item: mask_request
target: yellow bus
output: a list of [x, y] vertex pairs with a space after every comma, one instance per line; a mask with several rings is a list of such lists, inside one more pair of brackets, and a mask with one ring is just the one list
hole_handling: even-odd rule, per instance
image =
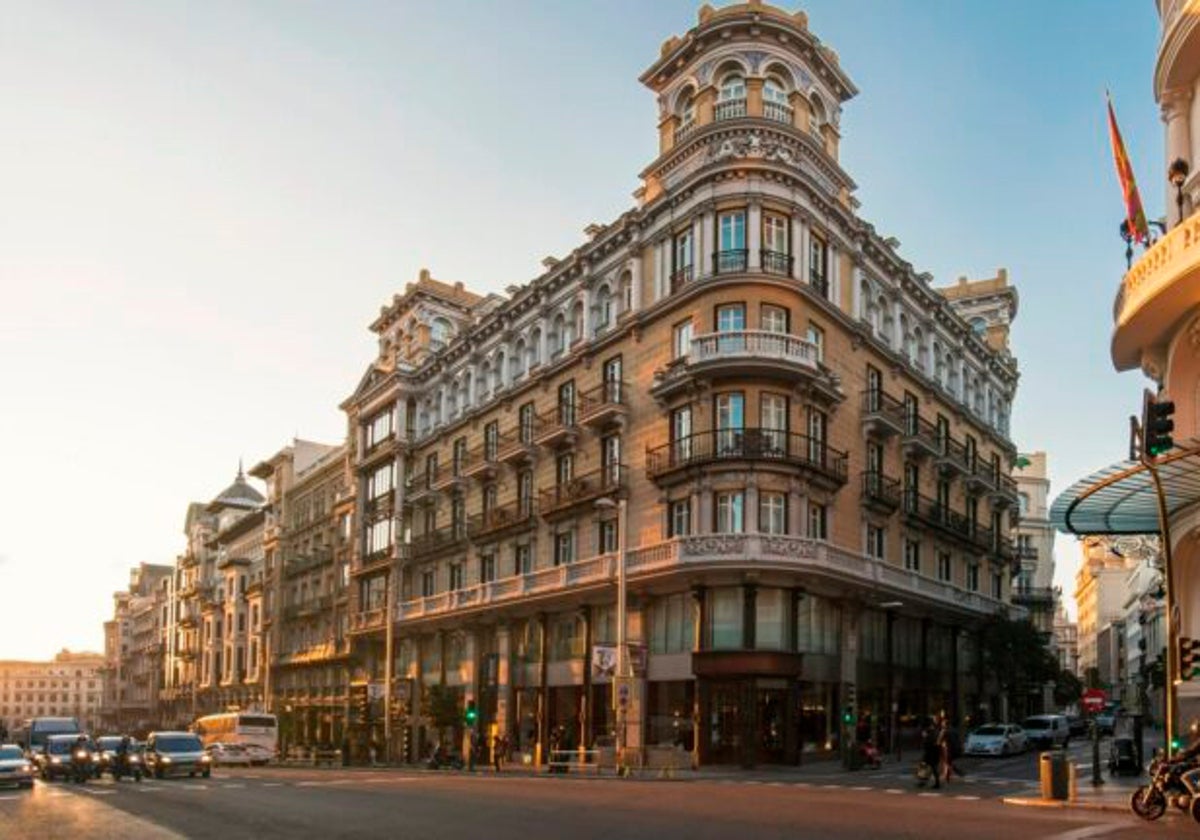
[[239, 745], [245, 748], [252, 764], [265, 765], [276, 757], [278, 736], [278, 723], [275, 715], [257, 712], [229, 712], [200, 717], [191, 727], [192, 731], [199, 736], [206, 749], [214, 744]]

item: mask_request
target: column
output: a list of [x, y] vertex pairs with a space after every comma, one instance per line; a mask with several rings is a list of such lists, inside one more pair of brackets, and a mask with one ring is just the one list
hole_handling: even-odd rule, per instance
[[642, 255], [641, 246], [638, 246], [637, 250], [632, 254], [628, 262], [628, 269], [630, 273], [631, 291], [631, 311], [635, 312], [640, 311], [642, 298]]
[[713, 501], [710, 482], [703, 481], [700, 488], [699, 497], [698, 520], [695, 524], [694, 532], [700, 534], [712, 533], [714, 520], [713, 513]]
[[791, 239], [793, 255], [793, 277], [797, 280], [803, 282], [806, 276], [808, 253], [807, 226], [799, 216], [793, 216], [791, 222], [792, 228]]
[[754, 474], [749, 474], [746, 480], [744, 519], [744, 531], [750, 533], [758, 533], [759, 529], [758, 515], [759, 503], [759, 492], [757, 486], [757, 481]]
[[850, 301], [851, 307], [849, 313], [853, 319], [858, 320], [864, 319], [865, 311], [865, 305], [861, 298], [861, 268], [856, 265], [852, 265], [851, 280]]
[[743, 649], [752, 650], [756, 647], [756, 612], [757, 586], [753, 584], [744, 584], [743, 589]]
[[705, 212], [699, 212], [693, 222], [692, 240], [693, 256], [693, 279], [697, 279], [712, 273], [712, 256], [706, 251], [704, 233], [709, 214]]
[[594, 641], [593, 610], [591, 606], [586, 605], [581, 608], [580, 612], [584, 625], [584, 642], [582, 660], [582, 695], [579, 711], [579, 729], [577, 742], [581, 751], [591, 747], [592, 693], [591, 664], [591, 652]]
[[395, 428], [393, 437], [401, 441], [406, 440], [407, 435], [406, 431], [408, 427], [407, 406], [407, 401], [402, 398], [398, 398], [394, 410]]
[[500, 624], [496, 629], [497, 675], [497, 694], [495, 716], [497, 730], [502, 737], [507, 736], [512, 728], [511, 716], [512, 712], [511, 645], [511, 633], [508, 624]]
[[[645, 764], [646, 723], [648, 718], [645, 712], [648, 701], [648, 688], [647, 675], [644, 671], [634, 675], [629, 707], [626, 713], [626, 743], [627, 751], [635, 763]], [[626, 618], [628, 643], [647, 644], [644, 602], [630, 594]]]
[[582, 304], [582, 317], [581, 334], [575, 337], [578, 339], [590, 340], [593, 335], [593, 315], [591, 301], [591, 292], [585, 289], [580, 294], [579, 299]]
[[540, 767], [547, 759], [546, 751], [549, 745], [548, 692], [547, 684], [548, 680], [548, 618], [545, 613], [541, 613], [536, 617], [539, 640], [539, 673], [536, 717], [537, 739], [535, 746], [535, 764]]
[[[463, 651], [464, 660], [454, 664], [455, 669], [465, 672], [463, 683], [463, 708], [464, 712], [469, 703], [475, 701], [478, 709], [479, 688], [478, 683], [478, 630], [466, 630], [464, 634], [465, 640]], [[464, 727], [462, 748], [464, 755], [468, 755], [471, 748], [471, 729]], [[446, 664], [443, 660], [443, 673], [446, 668]]]
[[840, 248], [831, 241], [828, 247], [829, 277], [829, 299], [836, 306], [841, 306], [843, 297], [841, 287]]
[[898, 351], [902, 351], [903, 347], [903, 338], [901, 326], [901, 315], [903, 309], [899, 295], [897, 295], [896, 299], [892, 301], [892, 328], [891, 345], [893, 350]]
[[653, 301], [656, 302], [666, 296], [669, 287], [667, 275], [669, 269], [667, 259], [670, 250], [669, 245], [670, 240], [660, 239], [653, 244], [653, 265], [654, 269], [653, 278]]
[[[1190, 108], [1193, 91], [1187, 88], [1178, 88], [1164, 92], [1161, 103], [1161, 116], [1166, 125], [1166, 163], [1168, 167], [1175, 160], [1180, 158], [1187, 161], [1194, 173], [1200, 162], [1192, 159], [1191, 129], [1189, 124]], [[1168, 180], [1166, 187], [1168, 227], [1172, 227], [1180, 221], [1176, 198], [1176, 188]], [[1188, 213], [1187, 199], [1185, 194], [1184, 214]]]
[[[707, 755], [703, 747], [707, 740], [708, 724], [704, 714], [706, 709], [705, 686], [698, 677], [694, 691], [693, 720], [693, 739], [692, 764], [694, 769], [707, 761]], [[692, 650], [697, 652], [705, 649], [707, 636], [707, 612], [706, 608], [707, 590], [703, 585], [697, 585], [691, 589], [694, 633]]]
[[747, 265], [750, 270], [759, 270], [761, 266], [762, 209], [760, 203], [754, 201], [750, 203], [747, 222], [748, 228], [747, 240], [749, 252]]

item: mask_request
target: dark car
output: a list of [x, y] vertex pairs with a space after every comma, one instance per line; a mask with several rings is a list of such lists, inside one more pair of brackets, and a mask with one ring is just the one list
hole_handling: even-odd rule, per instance
[[1080, 737], [1086, 735], [1088, 730], [1088, 722], [1084, 717], [1077, 715], [1068, 716], [1068, 724], [1069, 732], [1072, 737]]
[[212, 758], [206, 753], [198, 736], [191, 732], [155, 732], [150, 734], [145, 745], [144, 758], [146, 773], [158, 778], [174, 775], [202, 776], [207, 779], [211, 774]]
[[[74, 770], [72, 762], [78, 742], [79, 735], [51, 735], [46, 738], [43, 750], [34, 755], [40, 777], [46, 781], [72, 777]], [[91, 762], [94, 749], [94, 745], [88, 740], [84, 748], [87, 753], [86, 760]]]

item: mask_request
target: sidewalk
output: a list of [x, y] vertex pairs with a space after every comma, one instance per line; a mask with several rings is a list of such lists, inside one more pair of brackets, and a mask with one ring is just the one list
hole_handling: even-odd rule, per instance
[[1106, 811], [1130, 813], [1130, 798], [1133, 792], [1146, 781], [1146, 776], [1113, 778], [1105, 775], [1104, 784], [1097, 786], [1092, 785], [1090, 770], [1086, 776], [1077, 780], [1073, 798], [1067, 801], [1042, 799], [1040, 793], [1040, 789], [1035, 787], [1020, 795], [1002, 798], [1004, 804], [1026, 807], [1034, 807]]

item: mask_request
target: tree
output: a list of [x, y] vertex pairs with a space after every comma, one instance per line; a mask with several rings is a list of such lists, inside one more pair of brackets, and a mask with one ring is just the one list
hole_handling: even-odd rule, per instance
[[1051, 682], [1057, 684], [1060, 671], [1057, 660], [1047, 648], [1045, 636], [1029, 620], [1015, 620], [999, 615], [993, 615], [986, 620], [981, 629], [981, 658], [985, 671], [995, 676], [1002, 694], [1007, 698], [1010, 709], [1017, 707], [1017, 698], [1026, 697], [1031, 691]]
[[443, 685], [432, 685], [424, 692], [421, 709], [422, 715], [431, 721], [437, 732], [439, 741], [443, 741], [444, 730], [456, 727], [459, 721], [459, 708], [457, 695], [453, 689]]
[[1077, 702], [1083, 694], [1083, 683], [1076, 674], [1066, 670], [1060, 670], [1055, 683], [1054, 697], [1057, 704], [1061, 707], [1067, 707]]

